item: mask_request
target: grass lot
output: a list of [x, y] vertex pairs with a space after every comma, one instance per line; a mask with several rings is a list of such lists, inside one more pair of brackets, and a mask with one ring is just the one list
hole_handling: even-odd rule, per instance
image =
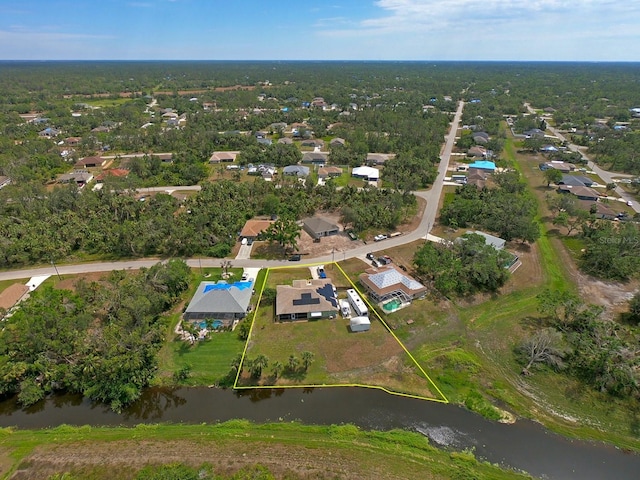
[[[265, 355], [272, 366], [275, 360], [286, 366], [291, 355], [301, 358], [301, 352], [308, 351], [314, 354], [314, 360], [305, 372], [302, 367], [293, 371], [286, 371], [277, 379], [268, 366], [259, 380], [252, 379], [246, 371], [239, 380], [239, 386], [266, 385], [291, 386], [326, 385], [347, 385], [356, 384], [382, 387], [389, 390], [431, 398], [442, 399], [438, 392], [425, 377], [416, 364], [408, 356], [399, 342], [375, 316], [371, 315], [372, 325], [368, 332], [357, 334], [350, 333], [348, 320], [341, 318], [295, 322], [274, 322], [274, 307], [261, 304], [256, 314], [246, 352], [246, 361], [251, 361], [259, 355]], [[265, 286], [275, 289], [277, 285], [291, 284], [294, 279], [305, 279], [310, 277], [309, 268], [305, 267], [270, 269]], [[335, 265], [327, 265], [326, 272], [337, 288], [339, 297], [346, 298], [345, 289], [352, 287], [349, 281]], [[358, 260], [351, 260], [345, 264], [349, 277], [363, 271], [366, 265]]]
[[[192, 386], [207, 386], [219, 383], [230, 371], [232, 360], [243, 351], [245, 342], [239, 339], [237, 331], [229, 332], [228, 331], [211, 333], [210, 338], [197, 342], [193, 345], [181, 340], [175, 333], [176, 326], [180, 320], [183, 307], [187, 305], [201, 281], [217, 281], [222, 279], [222, 268], [192, 269], [191, 287], [183, 296], [183, 300], [166, 319], [166, 340], [158, 355], [159, 361], [159, 368], [155, 384], [168, 385], [176, 383], [173, 374], [185, 366], [190, 366], [190, 375], [182, 384]], [[243, 268], [230, 268], [227, 273], [232, 274], [230, 281], [240, 280]], [[256, 281], [255, 291], [259, 292], [259, 287], [264, 280], [264, 274], [261, 270]], [[257, 294], [252, 302], [257, 302]]]
[[132, 101], [132, 98], [106, 98], [102, 99], [86, 99], [81, 102], [92, 106], [102, 108], [119, 106]]
[[36, 479], [51, 478], [79, 478], [97, 480], [131, 479], [145, 466], [179, 462], [195, 467], [207, 463], [220, 475], [228, 476], [247, 466], [266, 465], [276, 478], [299, 479], [324, 479], [335, 478], [350, 479], [373, 478], [379, 479], [418, 478], [426, 480], [462, 479], [493, 480], [531, 478], [478, 460], [469, 452], [449, 452], [429, 445], [428, 440], [418, 433], [396, 430], [387, 432], [363, 431], [352, 425], [328, 426], [307, 426], [296, 423], [284, 423], [256, 425], [242, 419], [211, 425], [142, 425], [132, 428], [119, 427], [103, 428], [61, 426], [54, 429], [37, 431], [0, 429], [0, 474], [5, 478]]

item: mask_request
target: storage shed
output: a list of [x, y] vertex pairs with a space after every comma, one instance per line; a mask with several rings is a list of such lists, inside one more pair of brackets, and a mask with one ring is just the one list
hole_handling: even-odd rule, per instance
[[365, 316], [359, 316], [350, 318], [350, 328], [351, 332], [361, 332], [370, 330], [371, 324], [369, 317]]

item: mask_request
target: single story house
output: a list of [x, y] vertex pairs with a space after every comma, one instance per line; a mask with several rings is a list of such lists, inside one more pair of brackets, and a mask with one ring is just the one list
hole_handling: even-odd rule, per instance
[[51, 138], [55, 137], [61, 133], [61, 131], [55, 128], [51, 127], [48, 127], [38, 133], [39, 136], [43, 138]]
[[487, 153], [487, 151], [484, 147], [476, 145], [468, 149], [467, 156], [472, 157], [478, 158], [482, 158], [486, 157]]
[[485, 244], [491, 246], [497, 250], [503, 250], [506, 244], [506, 240], [500, 238], [480, 231], [475, 231], [467, 231], [466, 234], [476, 234], [482, 236], [485, 240]]
[[328, 152], [305, 152], [302, 157], [301, 163], [306, 164], [321, 165], [325, 165], [328, 161]]
[[575, 170], [575, 165], [570, 163], [559, 161], [553, 161], [539, 164], [540, 171], [544, 171], [552, 168], [560, 171], [563, 173], [568, 173]]
[[212, 153], [211, 157], [209, 159], [209, 163], [212, 164], [223, 163], [221, 162], [227, 163], [234, 162], [236, 158], [239, 153], [238, 151], [217, 151]]
[[277, 140], [278, 145], [279, 144], [293, 144], [293, 140], [291, 138], [287, 137], [283, 137]]
[[253, 281], [245, 281], [230, 283], [221, 281], [217, 282], [201, 282], [184, 313], [183, 318], [188, 321], [213, 320], [215, 326], [232, 326], [234, 321], [245, 317], [249, 309], [251, 297], [253, 292]]
[[393, 264], [389, 264], [378, 269], [369, 269], [360, 275], [359, 280], [364, 289], [376, 303], [383, 302], [395, 298], [399, 298], [405, 303], [425, 295], [427, 291], [426, 287], [399, 269]]
[[320, 148], [324, 147], [324, 141], [320, 139], [306, 139], [301, 142], [301, 146], [308, 147], [316, 147]]
[[240, 238], [243, 239], [244, 238], [254, 240], [258, 237], [258, 235], [268, 229], [273, 222], [272, 220], [256, 219], [247, 220], [240, 233]]
[[494, 162], [485, 160], [483, 161], [476, 161], [473, 163], [469, 165], [469, 169], [477, 169], [494, 172], [495, 171], [496, 167]]
[[598, 192], [591, 188], [584, 186], [574, 186], [562, 185], [558, 187], [558, 192], [566, 194], [572, 194], [576, 196], [579, 200], [597, 201], [600, 196]]
[[590, 187], [596, 183], [593, 179], [585, 176], [563, 174], [562, 179], [558, 183], [558, 185], [583, 186]]
[[330, 141], [330, 145], [333, 146], [345, 146], [346, 142], [345, 139], [339, 137], [335, 137]]
[[74, 168], [79, 169], [89, 168], [102, 167], [107, 163], [107, 159], [97, 156], [89, 156], [91, 157], [86, 157], [79, 160], [74, 166]]
[[479, 189], [485, 188], [487, 179], [490, 175], [489, 171], [476, 168], [469, 168], [467, 173], [466, 182], [467, 184], [471, 184], [475, 186]]
[[309, 175], [310, 171], [309, 167], [305, 166], [297, 165], [290, 165], [283, 168], [281, 172], [285, 175], [288, 175], [302, 177], [306, 177]]
[[64, 141], [67, 146], [77, 146], [81, 143], [82, 139], [81, 137], [69, 137], [64, 140]]
[[276, 302], [275, 307], [276, 319], [279, 321], [289, 321], [306, 319], [309, 320], [315, 320], [329, 318], [336, 318], [339, 308], [333, 285], [325, 279], [319, 279], [317, 280], [293, 280], [292, 286], [284, 285], [278, 285], [276, 291]]
[[367, 153], [366, 164], [370, 166], [375, 165], [383, 165], [386, 161], [395, 157], [395, 154], [373, 153]]
[[489, 135], [485, 132], [474, 132], [472, 136], [473, 139], [476, 144], [487, 144], [490, 138]]
[[322, 167], [318, 169], [318, 177], [322, 179], [338, 177], [342, 176], [342, 168], [333, 166], [325, 166], [327, 167]]
[[616, 212], [609, 207], [604, 204], [600, 202], [596, 202], [584, 200], [579, 200], [579, 204], [581, 208], [590, 212], [593, 207], [595, 210], [594, 216], [599, 219], [613, 220], [617, 218]]
[[4, 289], [0, 294], [0, 310], [7, 312], [14, 307], [17, 303], [21, 301], [30, 290], [28, 286], [19, 283], [15, 283]]
[[540, 129], [536, 128], [523, 132], [526, 138], [544, 138], [545, 136], [545, 132]]
[[110, 169], [104, 171], [96, 177], [96, 183], [103, 183], [106, 178], [109, 177], [126, 178], [130, 172], [129, 170], [125, 169]]
[[359, 178], [369, 181], [378, 181], [380, 177], [380, 171], [376, 168], [365, 166], [361, 166], [359, 167], [355, 167], [352, 171], [352, 177]]
[[88, 183], [93, 179], [93, 175], [89, 172], [80, 170], [81, 171], [75, 171], [72, 173], [66, 174], [62, 174], [57, 177], [57, 181], [60, 183], [69, 183], [74, 182], [81, 188]]
[[10, 184], [11, 183], [11, 179], [7, 176], [0, 176], [0, 189]]
[[307, 218], [302, 221], [304, 230], [312, 237], [316, 239], [327, 236], [337, 235], [340, 231], [339, 226], [332, 223], [320, 217], [315, 216]]

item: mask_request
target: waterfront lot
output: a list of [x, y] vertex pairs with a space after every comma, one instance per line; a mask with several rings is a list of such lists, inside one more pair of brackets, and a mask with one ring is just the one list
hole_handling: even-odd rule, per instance
[[[245, 367], [260, 354], [266, 356], [269, 363], [258, 380], [251, 378], [246, 368], [238, 383], [242, 387], [258, 385], [263, 386], [346, 385], [355, 384], [379, 387], [401, 393], [406, 393], [425, 397], [443, 399], [407, 354], [399, 342], [375, 315], [371, 315], [371, 328], [368, 332], [350, 333], [349, 320], [339, 317], [314, 321], [274, 322], [275, 312], [273, 305], [265, 305], [263, 301], [257, 310], [245, 357]], [[265, 287], [275, 289], [277, 285], [289, 284], [296, 279], [305, 279], [310, 277], [309, 267], [270, 269]], [[346, 289], [352, 287], [350, 281], [336, 265], [327, 265], [325, 271], [338, 290], [338, 298], [344, 298]], [[301, 366], [296, 369], [286, 368], [291, 354], [300, 359], [302, 352], [312, 352], [314, 360], [306, 370]], [[285, 367], [279, 376], [273, 375], [272, 366], [277, 361]], [[361, 264], [363, 270], [366, 265], [356, 259], [351, 265]]]

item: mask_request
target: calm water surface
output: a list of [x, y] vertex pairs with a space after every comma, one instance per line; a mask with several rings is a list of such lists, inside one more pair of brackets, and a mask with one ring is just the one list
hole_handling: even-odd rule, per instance
[[473, 448], [478, 457], [516, 469], [520, 469], [538, 477], [553, 479], [640, 479], [640, 457], [603, 444], [571, 440], [552, 433], [536, 423], [524, 419], [510, 425], [492, 422], [459, 407], [400, 397], [373, 390], [350, 388], [253, 390], [241, 393], [225, 390], [201, 388], [183, 389], [149, 389], [139, 401], [121, 414], [114, 413], [104, 406], [71, 395], [53, 396], [33, 407], [20, 410], [13, 401], [0, 402], [0, 426], [16, 426], [20, 428], [40, 428], [57, 426], [62, 424], [103, 426], [112, 425], [135, 425], [140, 423], [177, 422], [187, 423], [220, 422], [236, 418], [244, 418], [257, 422], [300, 421], [306, 424], [329, 424], [352, 423], [366, 429], [388, 430], [396, 427], [421, 432], [433, 443], [442, 447], [457, 449]]

